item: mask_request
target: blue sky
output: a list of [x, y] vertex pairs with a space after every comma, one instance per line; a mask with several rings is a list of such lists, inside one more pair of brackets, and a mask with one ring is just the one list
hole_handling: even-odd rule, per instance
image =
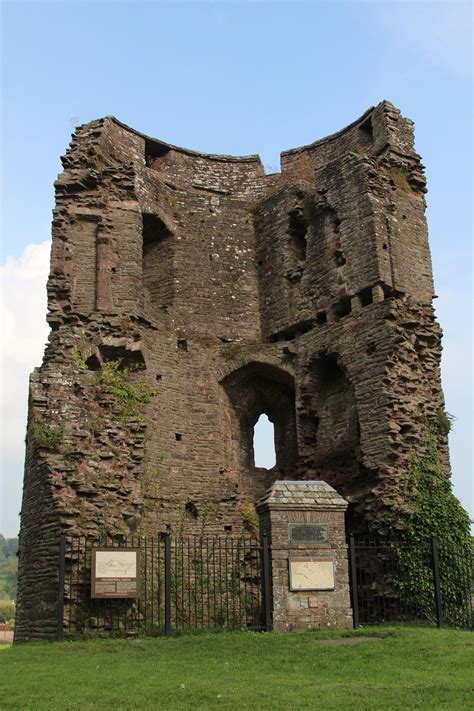
[[16, 534], [21, 482], [28, 371], [40, 363], [46, 332], [44, 324], [44, 287], [54, 182], [74, 126], [110, 113], [148, 135], [197, 150], [243, 155], [259, 152], [265, 165], [278, 167], [280, 151], [314, 141], [345, 126], [381, 99], [389, 99], [416, 123], [416, 148], [422, 156], [428, 178], [428, 217], [436, 290], [440, 297], [435, 306], [444, 331], [443, 379], [448, 410], [458, 418], [451, 439], [454, 486], [465, 506], [472, 508], [472, 4], [451, 2], [297, 2], [132, 2], [94, 1], [30, 2], [2, 1], [2, 257], [4, 329], [1, 344], [3, 383], [2, 405], [3, 505], [0, 532]]

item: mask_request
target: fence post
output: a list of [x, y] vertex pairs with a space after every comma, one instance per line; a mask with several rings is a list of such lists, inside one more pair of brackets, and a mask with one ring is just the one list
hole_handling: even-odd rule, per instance
[[263, 574], [263, 587], [264, 609], [264, 626], [266, 632], [271, 631], [272, 625], [272, 606], [270, 561], [268, 537], [265, 530], [262, 535], [262, 552]]
[[353, 618], [353, 627], [356, 628], [359, 626], [359, 614], [358, 599], [357, 582], [356, 559], [354, 535], [351, 533], [349, 537], [349, 553], [350, 575], [351, 598], [352, 602]]
[[438, 540], [436, 536], [432, 536], [432, 547], [433, 569], [433, 577], [435, 592], [435, 598], [437, 622], [438, 629], [443, 626], [443, 615], [441, 591], [440, 579], [439, 556]]
[[164, 535], [164, 556], [165, 578], [165, 635], [167, 636], [171, 635], [171, 538], [169, 532]]
[[57, 641], [63, 641], [64, 635], [64, 631], [63, 627], [64, 621], [64, 595], [65, 573], [65, 537], [64, 533], [60, 533], [59, 552], [59, 570], [58, 593], [57, 624]]

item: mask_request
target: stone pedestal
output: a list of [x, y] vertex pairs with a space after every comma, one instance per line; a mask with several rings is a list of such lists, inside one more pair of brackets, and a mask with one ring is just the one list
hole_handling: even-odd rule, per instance
[[323, 481], [276, 481], [257, 504], [261, 531], [267, 533], [270, 546], [273, 619], [273, 630], [285, 631], [314, 628], [349, 628], [353, 626], [350, 598], [347, 550], [344, 515], [348, 504], [333, 488]]

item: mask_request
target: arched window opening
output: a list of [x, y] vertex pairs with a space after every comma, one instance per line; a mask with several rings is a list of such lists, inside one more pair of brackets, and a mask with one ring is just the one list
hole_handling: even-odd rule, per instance
[[268, 418], [266, 414], [261, 414], [254, 428], [254, 438], [253, 442], [254, 450], [254, 462], [256, 467], [269, 469], [274, 468], [276, 461], [274, 427]]
[[228, 374], [221, 382], [227, 396], [223, 404], [229, 407], [228, 431], [226, 465], [229, 470], [233, 469], [238, 472], [242, 489], [250, 500], [254, 501], [261, 497], [276, 479], [289, 479], [293, 477], [298, 465], [298, 446], [296, 432], [296, 414], [294, 381], [292, 375], [282, 369], [266, 363], [251, 362]]

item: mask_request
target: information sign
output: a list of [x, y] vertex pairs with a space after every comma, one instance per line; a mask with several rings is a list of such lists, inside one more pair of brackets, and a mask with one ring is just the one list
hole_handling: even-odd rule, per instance
[[139, 598], [139, 549], [133, 548], [92, 548], [91, 598]]
[[296, 591], [323, 590], [333, 590], [335, 586], [334, 577], [334, 563], [333, 559], [327, 559], [312, 557], [302, 557], [300, 558], [289, 558], [289, 567], [290, 591]]

